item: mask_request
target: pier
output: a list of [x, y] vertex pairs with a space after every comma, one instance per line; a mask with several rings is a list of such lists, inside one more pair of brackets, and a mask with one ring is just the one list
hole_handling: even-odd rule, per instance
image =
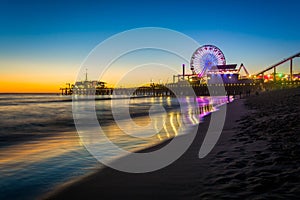
[[[225, 58], [223, 54], [217, 47], [210, 45], [205, 45], [196, 50], [194, 54], [205, 51], [218, 52], [222, 53], [217, 54], [221, 64], [208, 62], [211, 66], [200, 66], [199, 61], [200, 56], [192, 55], [191, 66], [192, 74], [187, 74], [184, 63], [182, 66], [182, 74], [173, 75], [173, 83], [164, 84], [152, 83], [148, 85], [138, 87], [126, 88], [110, 88], [106, 87], [106, 83], [102, 81], [88, 81], [87, 72], [86, 73], [86, 78], [84, 81], [73, 84], [67, 83], [65, 87], [60, 88], [62, 95], [121, 95], [144, 96], [166, 96], [187, 95], [188, 89], [192, 88], [197, 96], [216, 96], [220, 95], [241, 96], [239, 97], [246, 96], [256, 93], [257, 94], [264, 91], [296, 87], [300, 87], [300, 74], [293, 74], [293, 60], [300, 57], [300, 52], [282, 60], [268, 67], [254, 75], [250, 75], [246, 68], [242, 63], [238, 69], [236, 69], [236, 64], [226, 65]], [[277, 72], [277, 67], [286, 62], [290, 62], [289, 69], [289, 74], [285, 75]], [[246, 72], [246, 76], [241, 76], [240, 74], [241, 68]], [[273, 74], [266, 75], [267, 72], [273, 70]]]

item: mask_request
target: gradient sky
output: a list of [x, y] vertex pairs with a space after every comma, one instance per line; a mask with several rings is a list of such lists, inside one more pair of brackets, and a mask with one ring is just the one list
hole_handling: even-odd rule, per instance
[[[193, 38], [202, 45], [207, 44], [213, 44], [219, 47], [224, 53], [228, 63], [243, 63], [251, 73], [255, 72], [300, 51], [300, 28], [299, 24], [300, 2], [296, 0], [292, 1], [287, 0], [281, 1], [261, 1], [257, 0], [249, 1], [227, 1], [223, 0], [205, 1], [115, 1], [111, 0], [91, 1], [35, 1], [30, 0], [26, 1], [2, 0], [0, 8], [0, 20], [1, 24], [0, 33], [0, 92], [59, 92], [59, 87], [75, 80], [77, 73], [82, 62], [93, 48], [102, 41], [115, 34], [129, 29], [141, 27], [162, 27], [179, 31]], [[300, 72], [300, 59], [295, 59], [295, 71]], [[286, 71], [284, 64], [278, 71]], [[155, 81], [167, 77], [156, 77]], [[176, 67], [180, 68], [181, 62]]]

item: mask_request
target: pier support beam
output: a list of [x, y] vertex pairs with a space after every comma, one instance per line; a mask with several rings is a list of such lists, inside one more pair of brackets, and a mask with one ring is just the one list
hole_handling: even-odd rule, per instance
[[273, 80], [275, 84], [276, 81], [276, 67], [274, 67], [274, 71]]
[[182, 64], [182, 77], [183, 75], [182, 80], [185, 80], [185, 64]]
[[290, 81], [293, 81], [293, 66], [292, 68], [293, 64], [293, 59], [291, 59], [290, 62]]

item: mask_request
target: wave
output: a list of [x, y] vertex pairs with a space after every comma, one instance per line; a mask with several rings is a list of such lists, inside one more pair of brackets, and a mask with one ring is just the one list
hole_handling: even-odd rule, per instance
[[102, 101], [113, 100], [126, 99], [147, 98], [153, 98], [149, 96], [128, 96], [120, 95], [112, 96], [108, 95], [94, 96], [56, 96], [53, 95], [49, 96], [44, 96], [46, 95], [40, 96], [32, 96], [24, 95], [20, 96], [20, 95], [16, 96], [12, 95], [5, 95], [7, 96], [3, 97], [2, 98], [0, 94], [0, 106], [12, 106], [24, 104], [35, 104], [56, 103], [67, 103], [72, 102], [93, 101]]

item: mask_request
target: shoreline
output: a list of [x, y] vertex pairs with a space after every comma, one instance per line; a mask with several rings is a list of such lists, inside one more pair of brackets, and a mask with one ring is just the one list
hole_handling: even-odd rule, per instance
[[[144, 199], [156, 197], [155, 198], [166, 195], [169, 197], [178, 198], [178, 193], [184, 193], [184, 191], [179, 192], [175, 190], [160, 192], [158, 185], [161, 187], [170, 183], [174, 184], [172, 178], [174, 174], [182, 174], [184, 177], [184, 173], [191, 171], [192, 168], [187, 170], [187, 166], [189, 168], [196, 164], [204, 170], [209, 161], [216, 153], [220, 151], [219, 145], [220, 145], [229, 139], [230, 132], [234, 129], [236, 125], [235, 121], [239, 119], [242, 115], [246, 113], [247, 111], [243, 105], [244, 100], [237, 99], [227, 105], [227, 115], [224, 127], [221, 136], [218, 141], [217, 145], [213, 149], [206, 158], [199, 159], [198, 154], [199, 151], [210, 121], [210, 115], [206, 116], [203, 122], [198, 125], [198, 133], [189, 149], [176, 161], [172, 164], [164, 168], [157, 171], [143, 174], [132, 174], [121, 172], [105, 167], [85, 176], [62, 185], [52, 192], [49, 193], [42, 197], [44, 199], [59, 199], [72, 198], [79, 199], [87, 197], [91, 198], [99, 196], [109, 198], [142, 198]], [[160, 148], [169, 142], [169, 139], [160, 144], [142, 150], [139, 152], [145, 152], [154, 151]], [[189, 166], [183, 165], [184, 160], [188, 160], [191, 165]], [[116, 186], [118, 189], [118, 195], [113, 191]], [[162, 176], [165, 177], [162, 185], [160, 180]], [[239, 110], [239, 112], [229, 112], [234, 109]], [[133, 192], [135, 187], [139, 188], [139, 191]], [[190, 173], [189, 176], [193, 177], [196, 174]], [[219, 109], [225, 109], [222, 105]], [[177, 182], [179, 186], [183, 183]], [[134, 179], [134, 182], [128, 180]], [[128, 183], [123, 181], [127, 179]], [[93, 189], [87, 189], [89, 188], [95, 188]], [[184, 137], [184, 135], [179, 137]]]
[[[210, 120], [210, 114], [200, 125], [195, 139], [189, 148], [180, 158], [170, 165], [157, 171], [143, 174], [132, 174], [121, 172], [106, 167], [76, 181], [67, 183], [51, 193], [46, 194], [42, 199], [96, 199], [100, 198], [107, 199], [206, 199], [222, 199], [226, 198], [237, 199], [297, 199], [300, 195], [300, 133], [300, 120], [299, 116], [300, 108], [300, 88], [270, 91], [243, 99], [238, 99], [231, 103], [227, 104], [227, 112], [225, 124], [221, 135], [213, 150], [203, 159], [197, 158], [200, 148]], [[161, 148], [157, 145], [142, 151], [151, 151]]]

